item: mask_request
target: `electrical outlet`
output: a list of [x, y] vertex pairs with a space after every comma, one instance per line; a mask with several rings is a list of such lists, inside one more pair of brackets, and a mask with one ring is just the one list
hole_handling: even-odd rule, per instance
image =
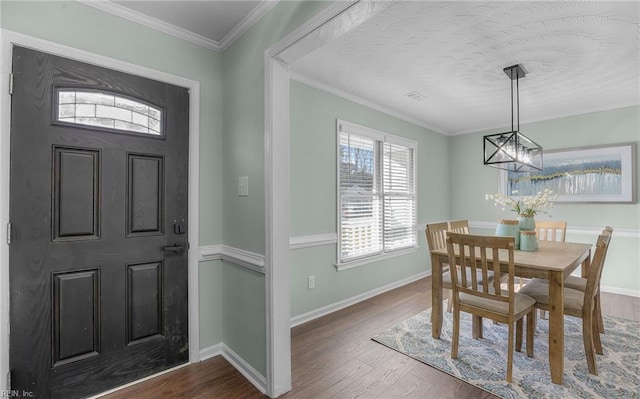
[[311, 275], [312, 276], [308, 276], [308, 289], [314, 289], [315, 287], [315, 276]]

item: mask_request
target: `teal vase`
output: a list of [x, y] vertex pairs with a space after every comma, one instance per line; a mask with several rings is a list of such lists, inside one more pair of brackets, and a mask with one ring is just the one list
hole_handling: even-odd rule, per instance
[[518, 225], [521, 231], [528, 231], [535, 230], [535, 219], [533, 215], [529, 216], [525, 215], [519, 215], [518, 220]]
[[535, 230], [527, 230], [523, 231], [520, 231], [520, 250], [525, 251], [535, 251], [538, 249], [538, 245]]
[[519, 220], [508, 220], [502, 219], [498, 221], [495, 234], [497, 236], [510, 237], [508, 236], [514, 237], [515, 241], [515, 245], [514, 249], [519, 249], [520, 235]]

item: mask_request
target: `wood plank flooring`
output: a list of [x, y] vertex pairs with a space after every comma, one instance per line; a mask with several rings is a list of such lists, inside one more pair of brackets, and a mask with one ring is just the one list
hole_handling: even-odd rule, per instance
[[[371, 341], [371, 336], [431, 307], [431, 278], [425, 278], [292, 329], [292, 390], [279, 398], [367, 398], [393, 399], [408, 398], [497, 398], [492, 395], [424, 364]], [[207, 398], [266, 398], [222, 357], [217, 357], [191, 365], [105, 396], [104, 399]], [[640, 321], [640, 298], [602, 293], [602, 309], [604, 314]]]

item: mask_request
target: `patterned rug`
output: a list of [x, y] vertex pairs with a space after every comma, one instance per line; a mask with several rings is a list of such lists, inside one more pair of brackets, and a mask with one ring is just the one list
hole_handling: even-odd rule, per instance
[[599, 375], [595, 376], [588, 373], [582, 338], [582, 320], [574, 317], [565, 317], [565, 366], [563, 386], [551, 383], [548, 361], [548, 321], [539, 319], [534, 344], [534, 358], [527, 358], [523, 341], [523, 352], [514, 352], [513, 384], [506, 383], [507, 337], [507, 325], [494, 324], [489, 320], [484, 320], [484, 339], [475, 340], [471, 339], [471, 316], [462, 312], [458, 360], [450, 358], [452, 324], [452, 314], [445, 311], [440, 341], [431, 337], [430, 308], [372, 338], [373, 340], [502, 398], [640, 398], [640, 322], [606, 316], [604, 321], [606, 333], [601, 335], [604, 355], [595, 355]]

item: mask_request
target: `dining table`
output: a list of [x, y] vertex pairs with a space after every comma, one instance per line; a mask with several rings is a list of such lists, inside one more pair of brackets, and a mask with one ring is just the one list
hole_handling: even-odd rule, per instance
[[[564, 306], [563, 287], [565, 279], [581, 265], [584, 274], [590, 264], [592, 245], [583, 243], [560, 242], [540, 241], [536, 251], [530, 251], [514, 250], [515, 275], [524, 278], [541, 278], [549, 281], [549, 363], [552, 383], [562, 384], [564, 369]], [[441, 335], [443, 312], [442, 274], [443, 264], [449, 264], [447, 247], [434, 249], [430, 251], [432, 267], [432, 335], [434, 339], [439, 339]], [[507, 262], [501, 263], [501, 271], [508, 272], [508, 266]]]

